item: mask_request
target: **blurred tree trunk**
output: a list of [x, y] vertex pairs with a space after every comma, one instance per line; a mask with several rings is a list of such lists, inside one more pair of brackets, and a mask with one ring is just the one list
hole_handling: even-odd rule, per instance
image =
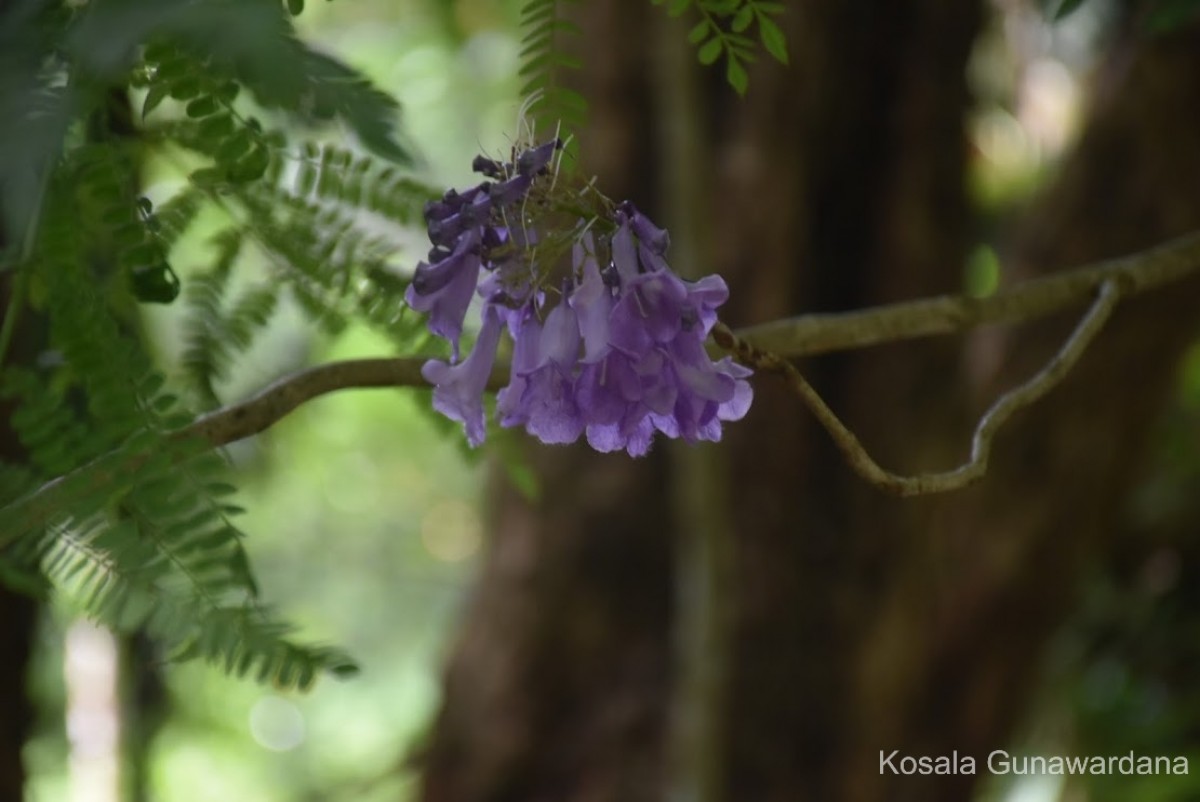
[[[31, 733], [34, 717], [32, 705], [28, 697], [28, 674], [36, 620], [37, 604], [32, 598], [17, 593], [0, 584], [0, 679], [0, 800], [19, 800], [23, 798], [26, 777], [22, 758], [23, 746]], [[16, 464], [25, 460], [25, 453], [9, 423], [16, 403], [8, 399], [0, 399], [0, 461]], [[19, 323], [7, 358], [13, 363], [28, 362], [37, 351], [38, 325], [27, 316]], [[0, 276], [0, 310], [7, 310], [12, 276]], [[4, 232], [0, 230], [0, 251], [4, 250]]]
[[26, 778], [22, 754], [25, 743], [31, 733], [33, 721], [33, 710], [27, 695], [27, 678], [37, 605], [31, 598], [0, 587], [0, 636], [4, 643], [4, 656], [0, 663], [0, 707], [4, 712], [0, 719], [0, 800], [22, 800]]
[[[30, 597], [13, 592], [0, 581], [0, 673], [0, 800], [19, 800], [23, 799], [26, 776], [23, 760], [23, 749], [32, 729], [35, 714], [28, 694], [27, 680], [36, 623], [37, 603]], [[42, 327], [27, 316], [14, 329], [13, 341], [6, 359], [14, 363], [31, 361], [40, 348], [44, 334]], [[10, 399], [0, 398], [0, 461], [18, 463], [25, 461], [25, 453], [10, 424], [11, 416], [17, 404]], [[15, 276], [13, 271], [0, 272], [0, 316], [7, 315]], [[0, 224], [0, 254], [4, 252], [20, 232], [9, 232]], [[12, 0], [0, 0], [0, 21], [15, 5]]]
[[[722, 757], [729, 800], [965, 800], [984, 776], [896, 777], [880, 773], [880, 753], [985, 756], [1006, 745], [1035, 677], [1039, 649], [1073, 603], [1074, 582], [1085, 561], [1109, 549], [1147, 430], [1161, 405], [1182, 349], [1195, 334], [1196, 282], [1124, 304], [1068, 382], [1001, 432], [989, 476], [980, 487], [943, 497], [903, 501], [886, 498], [852, 475], [797, 400], [769, 376], [757, 379], [755, 407], [722, 443], [732, 507], [732, 637]], [[862, 3], [815, 1], [788, 5], [792, 68], [760, 65], [741, 104], [713, 83], [710, 108], [696, 124], [710, 135], [708, 158], [695, 166], [711, 183], [713, 253], [734, 294], [724, 318], [735, 325], [809, 311], [835, 311], [959, 289], [973, 222], [966, 191], [966, 63], [984, 14], [981, 4], [914, 0]], [[668, 450], [638, 461], [572, 449], [536, 449], [544, 493], [535, 505], [498, 486], [489, 553], [446, 673], [445, 700], [426, 754], [424, 797], [429, 802], [489, 800], [660, 800], [673, 772], [665, 735], [673, 683], [674, 557], [684, 532], [668, 501]], [[1012, 240], [1012, 276], [1025, 277], [1139, 249], [1194, 227], [1199, 217], [1200, 31], [1116, 45], [1081, 144]], [[810, 360], [803, 369], [884, 465], [911, 472], [949, 467], [964, 458], [973, 420], [997, 394], [1029, 375], [1052, 353], [1075, 321], [1065, 318], [960, 340], [937, 340]], [[584, 91], [594, 103], [584, 149], [611, 196], [632, 198], [658, 218], [655, 131], [665, 124], [651, 102], [648, 7], [634, 0], [587, 3]]]

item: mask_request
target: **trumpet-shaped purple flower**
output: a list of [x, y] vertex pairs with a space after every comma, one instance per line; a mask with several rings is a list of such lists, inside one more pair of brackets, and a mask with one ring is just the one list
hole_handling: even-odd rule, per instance
[[453, 359], [457, 361], [464, 318], [477, 284], [481, 265], [479, 236], [475, 231], [468, 231], [459, 238], [453, 250], [438, 262], [432, 264], [420, 263], [406, 292], [406, 301], [414, 309], [429, 313], [429, 331], [450, 341], [453, 349]]
[[[430, 330], [452, 342], [452, 362], [429, 361], [422, 374], [435, 385], [434, 404], [439, 411], [464, 424], [470, 444], [478, 445], [485, 437], [482, 400], [502, 327], [506, 325], [514, 341], [510, 383], [498, 394], [497, 413], [501, 426], [521, 426], [545, 443], [571, 443], [583, 436], [598, 451], [624, 450], [635, 456], [647, 453], [656, 432], [693, 442], [720, 439], [722, 422], [740, 419], [751, 405], [750, 371], [727, 358], [712, 362], [703, 344], [729, 291], [717, 275], [689, 283], [676, 276], [665, 262], [670, 237], [631, 204], [598, 204], [595, 216], [564, 231], [548, 175], [558, 141], [517, 153], [509, 164], [479, 156], [473, 167], [492, 180], [459, 194], [452, 190], [425, 209], [433, 249], [428, 263], [419, 264], [406, 298], [415, 309], [430, 312]], [[474, 292], [484, 297], [482, 329], [470, 356], [456, 365], [464, 317]], [[564, 277], [557, 267], [553, 248], [570, 245], [571, 258]], [[576, 209], [582, 193], [571, 196], [567, 209]]]
[[450, 418], [464, 424], [468, 442], [473, 446], [481, 445], [485, 436], [485, 423], [482, 399], [494, 362], [502, 326], [500, 314], [496, 309], [486, 306], [482, 328], [471, 352], [465, 360], [455, 366], [436, 359], [427, 361], [422, 368], [422, 376], [435, 386], [433, 402], [435, 409]]
[[497, 411], [503, 426], [523, 425], [544, 443], [571, 443], [584, 431], [575, 396], [574, 370], [578, 359], [580, 336], [576, 315], [568, 306], [560, 304], [550, 312], [543, 327], [533, 320], [525, 321], [517, 334], [512, 383], [498, 395]]
[[583, 358], [583, 363], [593, 363], [604, 357], [610, 346], [610, 317], [614, 301], [611, 287], [605, 282], [599, 269], [594, 250], [594, 238], [589, 233], [573, 246], [573, 262], [579, 266], [582, 276], [581, 282], [568, 301], [578, 320], [585, 351]]

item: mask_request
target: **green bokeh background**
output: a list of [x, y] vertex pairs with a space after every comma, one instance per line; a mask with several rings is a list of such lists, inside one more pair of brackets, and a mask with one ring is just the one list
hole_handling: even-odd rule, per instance
[[[439, 669], [464, 590], [479, 559], [483, 533], [478, 501], [484, 463], [431, 423], [428, 391], [374, 390], [333, 394], [306, 405], [265, 434], [230, 448], [247, 513], [241, 520], [264, 598], [299, 628], [299, 638], [342, 645], [361, 664], [362, 674], [347, 680], [323, 679], [309, 694], [283, 694], [199, 663], [167, 667], [168, 716], [149, 753], [150, 795], [164, 802], [405, 799], [415, 772], [406, 762], [437, 706]], [[516, 4], [373, 1], [309, 3], [297, 25], [303, 37], [363, 71], [403, 103], [402, 132], [419, 154], [418, 175], [435, 187], [468, 183], [473, 153], [506, 153], [514, 138], [518, 109]], [[288, 371], [330, 360], [391, 354], [394, 349], [381, 333], [353, 327], [334, 338], [322, 337], [295, 309], [285, 307], [220, 390], [223, 402], [235, 401]], [[41, 733], [27, 748], [32, 802], [56, 802], [69, 798], [68, 749], [64, 716], [63, 639], [73, 618], [61, 609], [45, 622], [33, 682], [44, 720]], [[147, 334], [168, 372], [176, 372], [183, 345], [182, 307], [178, 304], [145, 311]], [[219, 211], [196, 222], [171, 255], [181, 273], [208, 263]], [[163, 201], [182, 185], [187, 166], [174, 157], [151, 158], [145, 169], [147, 195]], [[409, 269], [428, 247], [422, 231], [412, 231], [394, 266]], [[250, 251], [238, 273], [252, 280], [263, 274]], [[329, 128], [313, 137], [339, 143], [342, 131]]]

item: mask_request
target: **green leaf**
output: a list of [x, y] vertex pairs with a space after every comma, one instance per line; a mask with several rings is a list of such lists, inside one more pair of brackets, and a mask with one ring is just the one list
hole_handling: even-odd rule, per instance
[[200, 94], [201, 88], [199, 81], [193, 78], [185, 78], [171, 84], [169, 91], [170, 97], [177, 100], [190, 100]]
[[739, 7], [744, 0], [702, 0], [702, 4], [708, 13], [718, 16], [727, 16], [734, 13]]
[[195, 130], [201, 139], [208, 141], [222, 140], [232, 134], [236, 128], [232, 116], [228, 112], [211, 115], [201, 121]]
[[304, 0], [287, 0], [287, 5], [289, 13], [293, 16], [298, 16], [303, 12], [305, 3]]
[[179, 279], [166, 261], [154, 265], [134, 267], [130, 273], [130, 283], [134, 296], [141, 302], [169, 304], [178, 296], [180, 288]]
[[270, 153], [265, 147], [257, 146], [235, 164], [230, 165], [226, 173], [228, 180], [235, 183], [244, 183], [255, 181], [263, 176], [270, 164]]
[[186, 113], [189, 118], [198, 118], [205, 117], [214, 113], [217, 109], [216, 100], [211, 96], [206, 95], [195, 99], [188, 103], [186, 107]]
[[169, 87], [164, 84], [156, 84], [151, 86], [143, 102], [141, 112], [143, 120], [147, 117], [149, 113], [159, 106], [169, 93]]
[[760, 14], [758, 18], [760, 38], [766, 51], [779, 62], [785, 65], [789, 62], [785, 36], [782, 30], [775, 22], [765, 15]]
[[700, 63], [704, 65], [711, 65], [719, 58], [723, 48], [723, 43], [720, 37], [715, 37], [704, 44], [698, 51], [697, 56]]
[[220, 101], [226, 104], [232, 103], [236, 98], [240, 91], [240, 85], [234, 81], [227, 81], [221, 87], [216, 90], [215, 95]]
[[667, 10], [668, 16], [675, 18], [681, 16], [687, 9], [691, 2], [691, 0], [671, 0]]
[[733, 89], [740, 95], [745, 95], [748, 87], [748, 74], [744, 67], [739, 60], [731, 55], [727, 61], [726, 78]]
[[754, 6], [749, 3], [741, 7], [734, 17], [730, 25], [731, 30], [737, 33], [744, 31], [749, 27], [754, 18]]
[[703, 20], [690, 30], [688, 36], [688, 40], [692, 45], [697, 45], [706, 38], [710, 27], [708, 20]]
[[1053, 19], [1055, 21], [1061, 20], [1068, 16], [1080, 8], [1086, 0], [1062, 0], [1054, 14]]
[[1144, 29], [1154, 34], [1168, 33], [1181, 27], [1200, 11], [1200, 0], [1160, 0], [1150, 13], [1145, 20]]
[[235, 161], [249, 150], [253, 144], [253, 138], [246, 130], [239, 130], [231, 137], [225, 140], [216, 151], [215, 155], [218, 161], [226, 163]]

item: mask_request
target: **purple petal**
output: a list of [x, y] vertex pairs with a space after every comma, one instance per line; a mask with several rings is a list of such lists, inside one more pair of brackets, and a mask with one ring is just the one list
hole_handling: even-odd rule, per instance
[[664, 229], [660, 228], [634, 207], [632, 203], [626, 202], [623, 206], [626, 213], [630, 215], [630, 226], [640, 242], [656, 254], [660, 256], [665, 255], [670, 243], [669, 233]]
[[697, 281], [687, 284], [688, 302], [696, 310], [701, 326], [702, 332], [706, 336], [717, 320], [716, 309], [725, 303], [729, 294], [728, 288], [724, 280], [719, 275], [709, 275]]
[[[452, 361], [458, 362], [459, 344], [464, 319], [477, 283], [481, 264], [479, 256], [469, 245], [474, 234], [468, 233], [461, 244], [468, 251], [458, 256], [453, 255], [436, 266], [429, 266], [423, 286], [427, 290], [431, 285], [436, 288], [424, 294], [417, 292], [418, 282], [416, 276], [407, 289], [405, 299], [411, 308], [429, 314], [428, 328], [431, 332], [448, 340], [452, 346]], [[445, 273], [435, 273], [438, 269], [445, 266]]]
[[654, 429], [649, 418], [643, 418], [627, 432], [620, 424], [589, 425], [586, 430], [587, 440], [590, 446], [598, 451], [607, 453], [624, 449], [630, 456], [639, 457], [647, 453], [652, 441]]
[[584, 366], [576, 383], [577, 403], [586, 422], [598, 424], [614, 424], [626, 417], [631, 406], [636, 406], [643, 396], [642, 382], [624, 354], [613, 351], [602, 361]]
[[532, 185], [532, 179], [529, 175], [519, 174], [511, 178], [492, 185], [488, 191], [490, 196], [497, 207], [506, 207], [516, 204], [524, 198]]
[[479, 194], [471, 203], [465, 204], [457, 213], [443, 219], [435, 219], [428, 222], [427, 228], [430, 241], [437, 245], [449, 246], [454, 244], [463, 233], [479, 226], [487, 220], [492, 207], [492, 199], [485, 194]]
[[613, 262], [623, 283], [633, 280], [639, 273], [637, 257], [637, 250], [633, 235], [627, 223], [622, 223], [613, 235], [611, 243]]
[[521, 175], [531, 177], [538, 175], [549, 165], [555, 151], [563, 146], [561, 140], [555, 139], [534, 148], [525, 150], [517, 157], [516, 168]]
[[525, 391], [523, 401], [528, 416], [526, 430], [546, 444], [564, 444], [574, 442], [583, 433], [584, 427], [574, 395], [574, 381], [562, 366], [551, 363], [540, 369], [530, 376], [529, 385]]
[[578, 321], [575, 313], [567, 303], [559, 303], [549, 314], [544, 325], [540, 342], [539, 367], [551, 363], [566, 367], [573, 367], [577, 360], [581, 341]]
[[574, 263], [582, 274], [582, 281], [570, 298], [569, 303], [576, 313], [585, 348], [584, 363], [598, 362], [609, 350], [609, 318], [613, 304], [612, 294], [601, 275], [592, 248], [593, 243], [590, 234], [585, 237], [586, 243], [576, 243], [574, 249]]
[[481, 445], [485, 436], [484, 414], [482, 398], [492, 369], [501, 328], [500, 316], [488, 306], [484, 314], [484, 323], [473, 349], [466, 359], [458, 365], [450, 365], [439, 360], [429, 360], [422, 368], [423, 377], [435, 386], [433, 402], [435, 409], [450, 418], [464, 424], [468, 442], [473, 446]]
[[510, 384], [498, 392], [496, 411], [501, 424], [506, 427], [522, 425], [527, 421], [528, 415], [522, 403], [523, 398], [529, 383], [527, 377], [536, 370], [538, 363], [538, 353], [541, 336], [541, 327], [530, 309], [522, 309], [522, 317], [509, 316], [509, 328], [514, 340], [514, 346]]
[[667, 270], [640, 274], [623, 288], [623, 294], [613, 311], [610, 321], [611, 333], [610, 338], [613, 345], [632, 354], [642, 354], [655, 344], [669, 343], [680, 333], [683, 323], [686, 295], [686, 288], [681, 280]]

